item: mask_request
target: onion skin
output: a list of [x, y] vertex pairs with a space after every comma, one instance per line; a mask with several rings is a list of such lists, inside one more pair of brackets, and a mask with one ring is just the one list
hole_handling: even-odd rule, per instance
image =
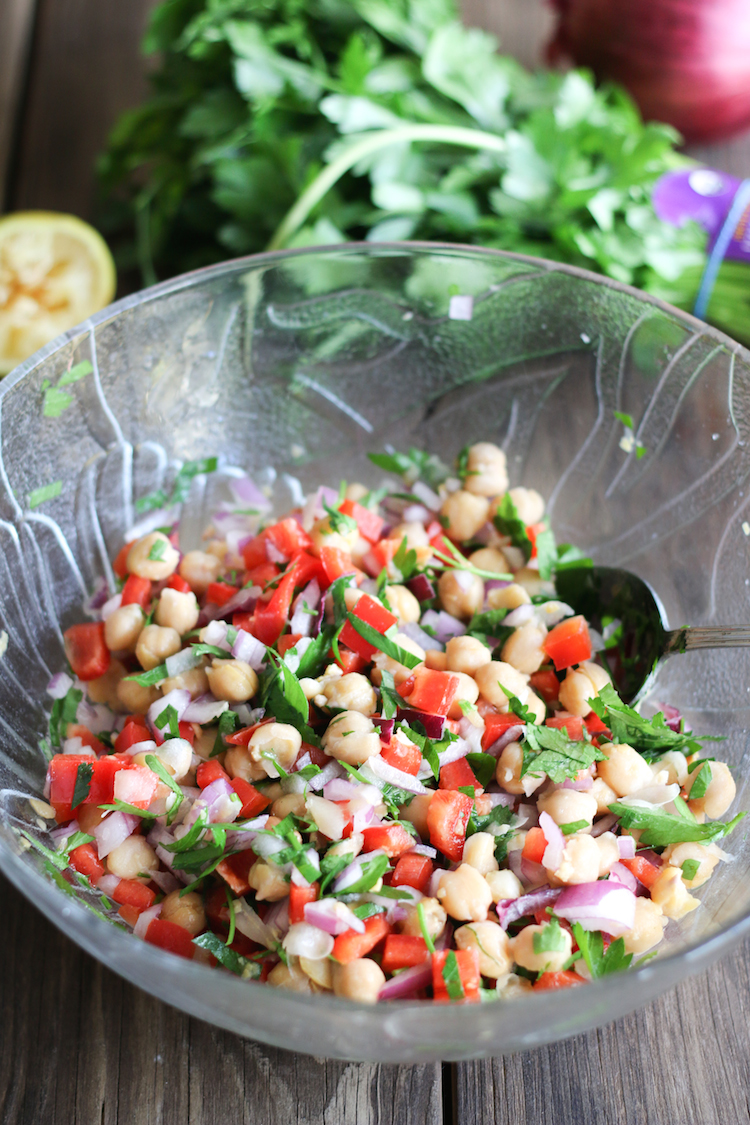
[[689, 143], [718, 141], [750, 127], [750, 7], [745, 0], [630, 0], [626, 7], [611, 0], [552, 0], [559, 13], [557, 31], [547, 50], [552, 61], [568, 55], [577, 65], [591, 68], [598, 79], [621, 82], [634, 98], [646, 119], [663, 121], [675, 127]]

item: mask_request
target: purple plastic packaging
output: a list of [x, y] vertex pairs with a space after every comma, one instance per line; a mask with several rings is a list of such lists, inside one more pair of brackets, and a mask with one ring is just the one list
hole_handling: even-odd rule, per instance
[[[686, 221], [693, 220], [707, 231], [710, 237], [708, 251], [710, 252], [728, 214], [742, 181], [731, 175], [712, 169], [704, 167], [670, 172], [661, 177], [655, 186], [652, 198], [654, 207], [659, 218], [676, 226], [682, 226]], [[750, 203], [742, 212], [723, 258], [750, 262]]]

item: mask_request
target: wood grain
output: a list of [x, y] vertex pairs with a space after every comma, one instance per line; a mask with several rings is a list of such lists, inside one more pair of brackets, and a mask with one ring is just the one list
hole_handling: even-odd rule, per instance
[[437, 1125], [443, 1120], [440, 1064], [400, 1067], [327, 1061], [298, 1055], [243, 1040], [168, 1007], [115, 976], [62, 935], [6, 881], [0, 877], [0, 1013], [0, 1121], [5, 1125], [230, 1125], [354, 1125]]
[[0, 213], [3, 208], [6, 178], [10, 160], [18, 111], [22, 97], [35, 8], [35, 0], [4, 0], [0, 6]]

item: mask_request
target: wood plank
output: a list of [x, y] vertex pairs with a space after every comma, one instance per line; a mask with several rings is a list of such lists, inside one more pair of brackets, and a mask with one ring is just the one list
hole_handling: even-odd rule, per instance
[[10, 159], [18, 110], [21, 101], [33, 23], [35, 0], [4, 0], [0, 7], [0, 213], [3, 209], [6, 178]]
[[140, 102], [145, 90], [145, 63], [138, 51], [151, 0], [40, 0], [31, 59], [29, 94], [21, 119], [16, 170], [9, 197], [13, 209], [35, 208], [65, 211], [90, 219], [94, 210], [95, 190], [94, 163], [119, 112]]
[[118, 978], [62, 935], [4, 879], [0, 878], [0, 1097], [0, 1120], [5, 1125], [154, 1125], [181, 1121], [189, 1125], [340, 1125], [356, 1121], [358, 1125], [437, 1125], [443, 1120], [440, 1064], [404, 1067], [335, 1062], [298, 1055], [245, 1040], [176, 1011]]

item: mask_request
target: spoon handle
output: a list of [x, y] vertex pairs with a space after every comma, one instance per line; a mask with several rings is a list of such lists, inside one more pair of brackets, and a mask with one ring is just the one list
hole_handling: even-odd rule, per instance
[[750, 646], [750, 624], [739, 626], [715, 627], [685, 627], [667, 633], [664, 654], [689, 651], [694, 649], [707, 648], [741, 647]]

